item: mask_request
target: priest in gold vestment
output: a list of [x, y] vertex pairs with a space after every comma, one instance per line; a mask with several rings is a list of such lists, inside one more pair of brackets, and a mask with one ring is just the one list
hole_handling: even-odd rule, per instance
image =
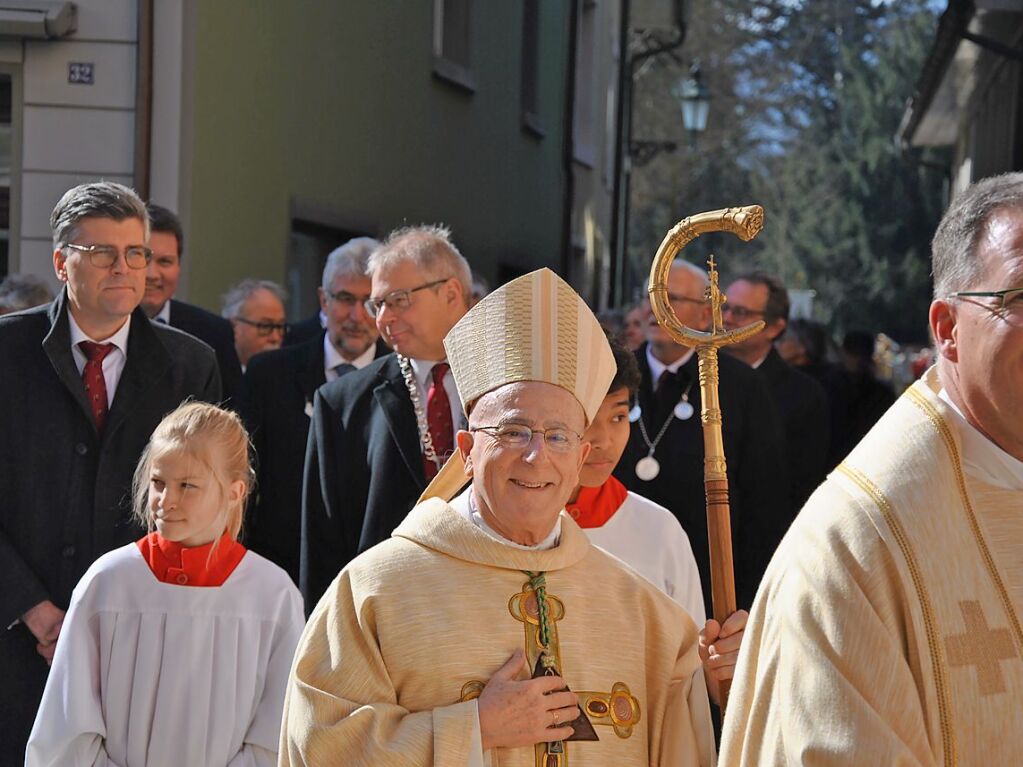
[[[481, 765], [527, 767], [714, 764], [714, 747], [706, 690], [699, 675], [698, 632], [685, 611], [656, 587], [589, 542], [584, 532], [561, 510], [574, 489], [589, 447], [580, 437], [605, 396], [616, 366], [602, 330], [589, 310], [567, 284], [545, 268], [508, 283], [475, 306], [451, 331], [444, 342], [462, 403], [467, 403], [470, 428], [457, 434], [458, 450], [391, 538], [346, 565], [313, 611], [298, 649], [287, 691], [280, 754], [281, 765]], [[470, 488], [449, 500], [470, 479]]]
[[1023, 334], [1023, 173], [982, 180], [955, 199], [939, 225], [932, 247], [935, 289], [929, 319], [938, 355], [937, 364], [900, 399], [809, 500], [775, 554], [753, 605], [725, 721], [721, 755], [722, 765], [961, 765], [1018, 764], [1023, 758]]

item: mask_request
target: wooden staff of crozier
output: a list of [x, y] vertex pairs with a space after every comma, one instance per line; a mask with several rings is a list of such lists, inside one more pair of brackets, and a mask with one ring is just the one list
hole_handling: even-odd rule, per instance
[[[704, 469], [714, 619], [722, 624], [736, 609], [728, 485], [722, 433], [722, 416], [719, 400], [718, 348], [745, 340], [761, 331], [766, 323], [759, 321], [731, 330], [724, 330], [721, 318], [721, 306], [725, 301], [718, 287], [718, 277], [713, 255], [708, 262], [710, 282], [705, 295], [712, 309], [712, 326], [709, 332], [688, 328], [679, 321], [668, 299], [667, 281], [672, 263], [686, 245], [703, 233], [721, 231], [733, 233], [746, 242], [759, 234], [763, 223], [763, 208], [754, 205], [707, 212], [685, 218], [672, 228], [661, 243], [651, 267], [648, 289], [652, 310], [658, 322], [677, 343], [695, 348], [698, 357], [705, 456]], [[724, 713], [730, 683], [720, 686], [721, 708]]]

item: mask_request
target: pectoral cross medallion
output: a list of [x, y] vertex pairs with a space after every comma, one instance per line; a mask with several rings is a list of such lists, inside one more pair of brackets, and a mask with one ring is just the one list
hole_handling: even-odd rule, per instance
[[[536, 767], [569, 767], [569, 752], [565, 744], [572, 741], [600, 741], [594, 725], [611, 727], [617, 737], [626, 739], [630, 737], [641, 717], [639, 701], [624, 682], [615, 682], [609, 692], [577, 691], [581, 713], [577, 719], [569, 723], [574, 734], [566, 740], [538, 744], [534, 747]], [[562, 667], [557, 623], [565, 618], [564, 602], [549, 593], [545, 593], [547, 637], [546, 645], [542, 639], [540, 608], [535, 590], [528, 583], [510, 599], [508, 607], [512, 616], [523, 625], [527, 658], [533, 670], [532, 678], [547, 675], [559, 675]], [[471, 680], [462, 687], [459, 700], [464, 702], [479, 697], [487, 683], [480, 680]]]

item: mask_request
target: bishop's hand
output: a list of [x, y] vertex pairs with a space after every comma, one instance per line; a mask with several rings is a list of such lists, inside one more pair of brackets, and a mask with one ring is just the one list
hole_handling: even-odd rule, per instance
[[562, 691], [567, 685], [560, 676], [547, 676], [524, 680], [515, 679], [521, 674], [528, 671], [523, 650], [517, 649], [505, 665], [488, 680], [478, 699], [478, 708], [483, 751], [500, 747], [511, 748], [568, 739], [573, 733], [573, 728], [563, 723], [574, 721], [580, 714], [577, 696], [570, 691]]

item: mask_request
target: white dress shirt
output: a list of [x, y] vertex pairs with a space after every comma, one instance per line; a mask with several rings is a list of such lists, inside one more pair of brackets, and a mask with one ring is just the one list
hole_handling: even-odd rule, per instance
[[[431, 370], [438, 361], [434, 361], [410, 359], [419, 395], [425, 413], [427, 405], [427, 395], [431, 381]], [[450, 368], [444, 376], [443, 383], [448, 396], [452, 414], [452, 421], [456, 433], [459, 429], [466, 428], [467, 422], [462, 410], [462, 406]]]
[[339, 377], [334, 369], [340, 364], [349, 364], [360, 370], [367, 366], [375, 359], [376, 349], [375, 343], [370, 345], [368, 349], [358, 357], [352, 360], [345, 359], [331, 342], [328, 333], [324, 333], [323, 341], [325, 366], [325, 377], [327, 382], [335, 380]]
[[666, 365], [655, 357], [652, 352], [651, 346], [648, 344], [646, 348], [646, 357], [651, 373], [651, 385], [655, 390], [661, 375], [666, 370], [674, 374], [676, 374], [681, 367], [687, 363], [695, 352], [694, 348], [689, 348], [679, 359], [670, 364]]
[[100, 342], [90, 337], [80, 328], [69, 309], [68, 316], [70, 327], [71, 349], [76, 367], [80, 376], [83, 372], [88, 359], [78, 345], [82, 341], [113, 344], [115, 348], [102, 360], [102, 366], [107, 396], [108, 407], [112, 405], [117, 386], [126, 362], [127, 346], [131, 320], [130, 314], [118, 331], [108, 338]]
[[171, 303], [168, 299], [163, 305], [158, 313], [151, 318], [152, 321], [157, 322], [161, 322], [167, 325], [170, 325], [170, 315]]

